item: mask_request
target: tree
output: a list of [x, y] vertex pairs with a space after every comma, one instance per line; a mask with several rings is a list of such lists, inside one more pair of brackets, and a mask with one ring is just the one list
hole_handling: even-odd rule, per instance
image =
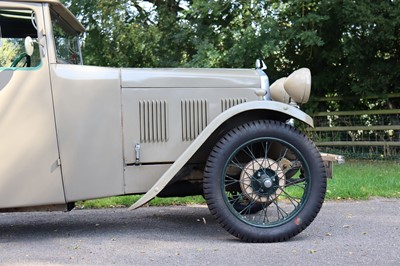
[[[253, 67], [255, 59], [262, 58], [268, 65], [268, 73], [272, 81], [291, 72], [298, 67], [309, 67], [313, 75], [313, 96], [365, 96], [370, 94], [395, 92], [400, 79], [400, 42], [398, 37], [400, 33], [400, 5], [398, 0], [366, 1], [340, 0], [304, 0], [300, 1], [288, 0], [284, 1], [272, 0], [229, 0], [213, 1], [191, 0], [149, 0], [145, 1], [133, 0], [71, 0], [66, 2], [88, 30], [84, 39], [85, 63], [109, 66], [140, 67]], [[326, 110], [327, 106], [318, 106]]]
[[366, 95], [377, 92], [378, 87], [380, 92], [394, 92], [396, 84], [399, 80], [399, 64], [399, 57], [400, 43], [397, 36], [400, 32], [400, 7], [399, 2], [390, 0], [373, 2], [367, 1], [335, 0], [331, 1], [294, 1], [288, 4], [279, 15], [279, 20], [283, 22], [288, 21], [290, 26], [277, 28], [279, 36], [287, 40], [284, 47], [284, 54], [280, 55], [290, 59], [292, 63], [289, 67], [310, 66], [315, 77], [315, 84], [319, 89], [319, 95], [323, 96], [327, 94], [350, 95]]
[[4, 40], [1, 40], [0, 51], [0, 67], [10, 67], [13, 61], [18, 55], [21, 51], [20, 46], [15, 42], [10, 41], [6, 39], [2, 39]]

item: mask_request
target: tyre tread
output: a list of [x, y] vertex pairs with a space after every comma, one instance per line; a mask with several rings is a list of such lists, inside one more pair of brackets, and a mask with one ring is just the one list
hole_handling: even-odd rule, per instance
[[[240, 239], [247, 242], [279, 242], [288, 240], [301, 232], [308, 226], [309, 226], [318, 214], [324, 200], [326, 188], [326, 178], [325, 167], [318, 150], [314, 143], [303, 133], [292, 127], [279, 121], [267, 120], [258, 120], [245, 123], [231, 130], [220, 139], [214, 147], [209, 155], [204, 172], [204, 179], [203, 190], [210, 213], [214, 216], [217, 221], [227, 232]], [[217, 173], [220, 167], [219, 162], [221, 156], [226, 156], [227, 147], [233, 142], [259, 131], [270, 131], [274, 132], [278, 130], [283, 130], [302, 139], [308, 149], [311, 150], [310, 156], [318, 159], [313, 163], [317, 164], [314, 170], [322, 179], [319, 185], [317, 194], [312, 190], [314, 200], [312, 209], [307, 208], [307, 218], [304, 222], [290, 230], [282, 232], [278, 234], [271, 234], [263, 232], [263, 234], [247, 234], [242, 231], [239, 220], [233, 221], [226, 215], [229, 210], [221, 209], [221, 200], [215, 196], [215, 183], [218, 177]]]

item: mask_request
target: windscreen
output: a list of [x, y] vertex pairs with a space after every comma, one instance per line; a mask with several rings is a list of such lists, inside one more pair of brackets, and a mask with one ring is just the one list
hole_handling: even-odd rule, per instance
[[54, 11], [52, 9], [51, 14], [52, 22], [56, 53], [57, 63], [68, 64], [82, 64], [82, 58], [81, 54], [79, 38], [79, 34], [61, 17]]

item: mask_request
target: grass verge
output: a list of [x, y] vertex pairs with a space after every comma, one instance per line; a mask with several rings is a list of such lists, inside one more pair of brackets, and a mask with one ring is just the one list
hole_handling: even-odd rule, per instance
[[[326, 195], [326, 199], [330, 200], [351, 199], [363, 200], [374, 197], [396, 198], [400, 198], [400, 162], [392, 161], [348, 161], [344, 165], [334, 165], [334, 178], [328, 180], [328, 186]], [[131, 205], [138, 200], [141, 196], [120, 196], [94, 200], [90, 200], [76, 203], [78, 208], [101, 208], [126, 207]], [[198, 204], [204, 204], [205, 202], [202, 196], [191, 196], [180, 198], [155, 198], [149, 204], [153, 206], [179, 205]]]
[[[128, 207], [137, 201], [142, 195], [132, 195], [130, 196], [122, 196], [105, 198], [85, 201], [81, 202], [77, 202], [76, 205], [79, 208], [90, 208], [94, 209], [99, 208], [109, 208]], [[189, 196], [187, 197], [179, 197], [161, 198], [157, 197], [150, 201], [148, 205], [155, 206], [159, 206], [182, 205], [203, 204], [206, 202], [202, 196]]]
[[334, 165], [334, 179], [328, 180], [328, 184], [326, 198], [329, 199], [367, 199], [373, 197], [400, 198], [400, 162], [394, 161], [349, 161], [342, 165]]

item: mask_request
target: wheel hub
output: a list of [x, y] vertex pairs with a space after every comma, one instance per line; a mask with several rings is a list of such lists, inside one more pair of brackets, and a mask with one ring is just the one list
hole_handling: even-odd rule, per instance
[[244, 168], [241, 173], [240, 178], [240, 185], [244, 195], [249, 199], [258, 202], [266, 203], [271, 201], [278, 197], [282, 192], [282, 188], [285, 184], [285, 176], [281, 168], [277, 162], [271, 159], [267, 158], [259, 158], [248, 163]]
[[268, 179], [265, 179], [263, 184], [264, 186], [264, 187], [268, 188], [272, 187], [273, 183], [271, 179], [270, 178], [266, 178]]

